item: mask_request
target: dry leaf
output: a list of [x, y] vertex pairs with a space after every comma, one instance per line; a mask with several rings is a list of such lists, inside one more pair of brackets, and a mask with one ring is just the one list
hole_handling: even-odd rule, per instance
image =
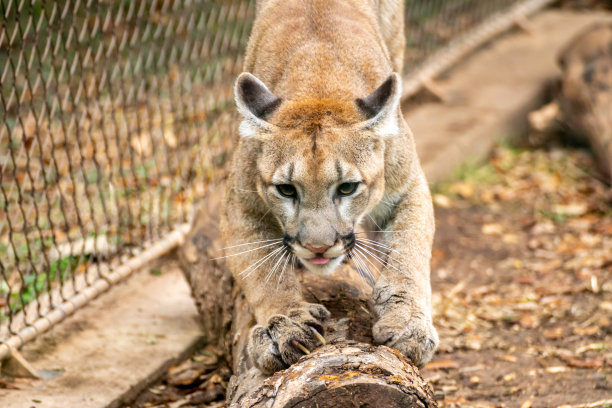
[[506, 233], [508, 234], [503, 234], [502, 239], [503, 242], [505, 243], [514, 244], [518, 243], [519, 239], [518, 240], [518, 235], [513, 233]]
[[579, 216], [584, 214], [588, 211], [588, 207], [586, 203], [572, 203], [564, 205], [558, 204], [552, 207], [554, 213], [565, 215], [575, 216]]
[[427, 369], [433, 370], [446, 369], [455, 369], [459, 368], [459, 364], [455, 361], [451, 360], [439, 360], [437, 361], [433, 361], [426, 364], [424, 368]]
[[576, 327], [573, 329], [573, 333], [577, 335], [584, 336], [588, 336], [593, 335], [598, 333], [600, 329], [598, 326], [589, 326], [587, 327]]
[[559, 339], [564, 337], [564, 331], [561, 327], [557, 327], [553, 329], [544, 330], [543, 332], [543, 336], [548, 339]]
[[495, 223], [488, 223], [483, 225], [482, 224], [481, 232], [486, 235], [502, 235], [503, 231], [503, 228], [501, 224]]
[[455, 183], [451, 186], [450, 190], [454, 193], [458, 195], [463, 198], [469, 198], [473, 196], [474, 192], [474, 188], [471, 184], [463, 182], [458, 182], [460, 183]]
[[433, 198], [433, 202], [438, 206], [442, 208], [450, 208], [451, 206], [451, 202], [449, 198], [447, 196], [439, 194], [434, 194], [432, 198]]
[[501, 355], [503, 356], [498, 356], [498, 359], [504, 361], [511, 362], [513, 363], [517, 361], [517, 357], [513, 355]]
[[581, 354], [587, 351], [595, 350], [600, 351], [598, 350], [603, 350], [607, 348], [607, 345], [603, 343], [591, 343], [591, 344], [580, 347], [576, 350], [576, 354]]
[[555, 374], [556, 373], [560, 373], [564, 372], [568, 370], [567, 367], [563, 366], [552, 366], [545, 368], [545, 370], [546, 372]]
[[514, 373], [510, 373], [503, 376], [503, 380], [506, 382], [514, 381], [516, 378], [516, 374]]
[[523, 327], [527, 328], [531, 328], [535, 327], [537, 323], [536, 319], [534, 319], [533, 315], [529, 314], [525, 314], [521, 316], [519, 320], [519, 324]]
[[568, 358], [564, 360], [568, 366], [572, 367], [581, 368], [599, 368], [603, 366], [603, 360], [587, 359]]

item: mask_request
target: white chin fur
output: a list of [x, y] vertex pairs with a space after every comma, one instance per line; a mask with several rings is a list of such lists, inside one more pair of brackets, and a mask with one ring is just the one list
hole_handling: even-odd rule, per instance
[[325, 276], [330, 274], [343, 262], [345, 255], [340, 256], [331, 260], [327, 264], [321, 265], [317, 265], [313, 264], [307, 260], [299, 258], [302, 263], [309, 271], [318, 275]]

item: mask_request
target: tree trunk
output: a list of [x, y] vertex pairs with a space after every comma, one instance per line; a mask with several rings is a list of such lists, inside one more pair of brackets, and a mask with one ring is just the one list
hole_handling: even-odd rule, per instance
[[322, 303], [333, 315], [324, 325], [327, 343], [289, 368], [267, 378], [252, 366], [246, 355], [248, 332], [254, 321], [245, 298], [233, 281], [222, 259], [214, 259], [223, 255], [218, 228], [218, 214], [222, 198], [221, 187], [209, 192], [208, 197], [198, 211], [191, 230], [179, 252], [181, 268], [190, 284], [201, 318], [207, 342], [222, 349], [233, 370], [233, 375], [229, 385], [227, 400], [229, 407], [288, 407], [437, 407], [431, 389], [408, 359], [392, 349], [382, 346], [372, 346], [371, 328], [373, 321], [371, 309], [371, 289], [349, 265], [344, 265], [330, 277], [319, 277], [301, 270], [296, 271], [301, 279], [306, 301]]

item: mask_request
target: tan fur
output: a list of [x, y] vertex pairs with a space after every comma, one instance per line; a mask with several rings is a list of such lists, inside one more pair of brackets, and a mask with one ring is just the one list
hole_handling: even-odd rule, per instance
[[[265, 84], [268, 99], [272, 94], [282, 99], [269, 114], [257, 116], [250, 111], [248, 98], [241, 93], [241, 81], [256, 80], [243, 73], [237, 83], [237, 104], [244, 117], [242, 135], [234, 154], [225, 206], [222, 212], [222, 233], [226, 246], [246, 245], [227, 249], [228, 265], [247, 298], [258, 324], [251, 332], [249, 352], [255, 365], [268, 374], [297, 361], [301, 354], [297, 341], [310, 350], [320, 343], [317, 333], [328, 313], [322, 305], [304, 303], [299, 283], [290, 266], [296, 258], [314, 273], [329, 274], [346, 256], [356, 225], [365, 225], [367, 230], [382, 229], [375, 237], [388, 248], [375, 253], [386, 262], [373, 293], [377, 318], [373, 331], [375, 341], [394, 347], [421, 365], [430, 359], [438, 342], [431, 316], [429, 265], [434, 230], [433, 213], [429, 191], [415, 152], [413, 138], [403, 119], [398, 103], [401, 83], [393, 72], [400, 71], [403, 54], [403, 0], [268, 0], [258, 2], [257, 15], [247, 50], [245, 69]], [[377, 114], [369, 118], [355, 100], [367, 97], [384, 82], [393, 84], [391, 95]], [[299, 198], [289, 199], [279, 194], [277, 184], [294, 184]], [[340, 196], [340, 186], [354, 181], [358, 187], [350, 196]], [[310, 262], [318, 256], [331, 260], [328, 264], [320, 265]], [[284, 238], [286, 247], [277, 241], [266, 241]]]

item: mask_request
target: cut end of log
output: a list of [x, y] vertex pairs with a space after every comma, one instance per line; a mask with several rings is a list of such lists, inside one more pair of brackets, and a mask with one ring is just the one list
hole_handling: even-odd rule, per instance
[[[376, 346], [360, 343], [331, 344], [321, 347], [289, 368], [266, 379], [250, 372], [234, 380], [235, 388], [230, 390], [230, 407], [316, 408], [349, 407], [353, 406], [366, 407], [386, 407], [393, 408], [416, 407], [423, 408], [437, 407], [431, 388], [420, 376], [417, 370], [409, 360], [396, 351], [384, 346]], [[254, 387], [253, 381], [261, 383]]]

